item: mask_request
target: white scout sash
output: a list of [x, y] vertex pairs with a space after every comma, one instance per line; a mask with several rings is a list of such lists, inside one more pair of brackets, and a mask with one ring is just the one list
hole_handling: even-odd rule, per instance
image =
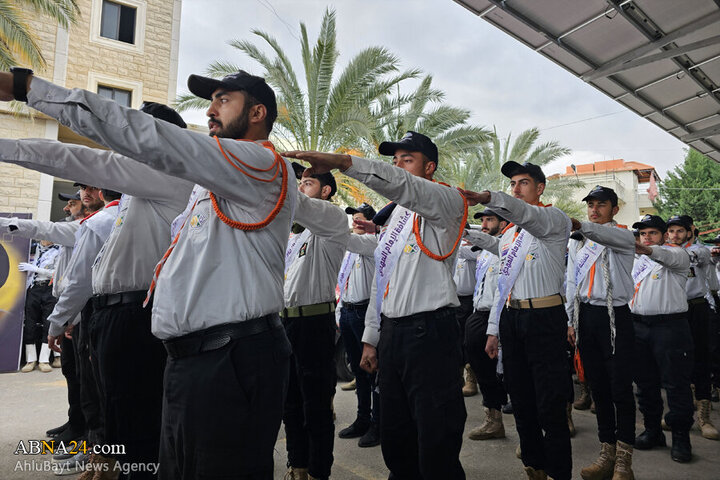
[[303, 244], [307, 242], [311, 234], [310, 230], [306, 228], [301, 234], [297, 234], [292, 237], [289, 241], [286, 251], [285, 258], [285, 267], [284, 271], [286, 275], [287, 272], [294, 259], [297, 255], [299, 249]]
[[651, 259], [646, 255], [641, 255], [634, 263], [632, 271], [633, 284], [637, 285], [644, 280], [658, 264], [658, 263]]
[[577, 289], [606, 247], [593, 241], [588, 240], [578, 253], [576, 253], [574, 274], [575, 286], [570, 293], [568, 300], [574, 299]]
[[351, 271], [355, 264], [358, 257], [357, 253], [346, 252], [345, 257], [341, 266], [338, 277], [339, 298], [342, 299], [345, 289], [347, 281], [349, 277]]
[[501, 253], [501, 266], [498, 279], [498, 290], [499, 294], [496, 300], [495, 310], [496, 314], [495, 323], [498, 324], [503, 307], [522, 268], [529, 248], [534, 238], [527, 230], [523, 229], [506, 251]]
[[474, 293], [474, 298], [478, 295], [485, 276], [492, 262], [492, 257], [494, 256], [490, 251], [484, 250], [482, 254], [478, 257], [477, 262], [475, 274], [475, 278], [476, 282]]
[[195, 185], [192, 191], [190, 196], [186, 207], [184, 211], [175, 218], [171, 224], [170, 230], [171, 236], [170, 234], [171, 241], [173, 240], [180, 230], [184, 224], [186, 220], [193, 208], [201, 190], [205, 190], [198, 185]]
[[376, 289], [376, 309], [375, 313], [379, 323], [382, 304], [385, 291], [395, 267], [405, 246], [408, 237], [412, 229], [412, 222], [413, 212], [402, 207], [395, 208], [395, 210], [389, 226], [380, 238], [374, 253], [375, 265]]

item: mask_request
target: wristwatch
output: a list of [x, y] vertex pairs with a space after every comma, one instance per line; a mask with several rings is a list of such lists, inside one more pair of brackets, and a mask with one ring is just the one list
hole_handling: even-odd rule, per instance
[[14, 67], [9, 70], [13, 75], [13, 93], [15, 100], [26, 102], [28, 101], [27, 94], [27, 80], [28, 76], [33, 74], [33, 70], [26, 68]]

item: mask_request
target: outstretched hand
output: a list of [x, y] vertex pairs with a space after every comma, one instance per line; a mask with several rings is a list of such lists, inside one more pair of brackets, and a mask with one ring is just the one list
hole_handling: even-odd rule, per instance
[[280, 156], [301, 160], [310, 163], [311, 166], [303, 172], [303, 176], [316, 175], [329, 172], [334, 169], [347, 170], [352, 164], [352, 160], [349, 155], [343, 154], [326, 153], [314, 151], [303, 151], [297, 150], [295, 151], [283, 152]]
[[491, 195], [489, 191], [475, 192], [458, 188], [458, 191], [465, 197], [467, 201], [469, 206], [474, 206], [478, 204], [485, 204], [490, 201]]
[[373, 234], [377, 233], [377, 225], [371, 220], [353, 219], [353, 223], [359, 227], [363, 229], [366, 234]]
[[581, 229], [582, 227], [582, 225], [580, 221], [574, 218], [571, 218], [572, 226], [572, 231], [576, 231]]

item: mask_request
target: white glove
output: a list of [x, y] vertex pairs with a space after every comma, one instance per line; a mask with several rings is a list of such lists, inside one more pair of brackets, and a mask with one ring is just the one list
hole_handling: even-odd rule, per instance
[[22, 272], [28, 272], [37, 273], [39, 269], [38, 267], [30, 263], [25, 262], [21, 262], [18, 266], [18, 270]]
[[10, 222], [11, 218], [7, 217], [0, 217], [0, 228], [4, 228], [3, 229], [7, 228], [10, 224]]

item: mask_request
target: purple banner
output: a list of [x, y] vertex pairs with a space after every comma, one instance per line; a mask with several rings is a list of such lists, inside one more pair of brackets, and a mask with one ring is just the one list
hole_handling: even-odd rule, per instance
[[[30, 250], [30, 239], [18, 237], [5, 232], [0, 232], [0, 372], [13, 372], [18, 370], [19, 366], [22, 342], [24, 309], [26, 288], [26, 273], [18, 270], [18, 263], [28, 261]], [[31, 219], [31, 214], [22, 213], [20, 214], [0, 213], [0, 217], [17, 217], [23, 219]]]

